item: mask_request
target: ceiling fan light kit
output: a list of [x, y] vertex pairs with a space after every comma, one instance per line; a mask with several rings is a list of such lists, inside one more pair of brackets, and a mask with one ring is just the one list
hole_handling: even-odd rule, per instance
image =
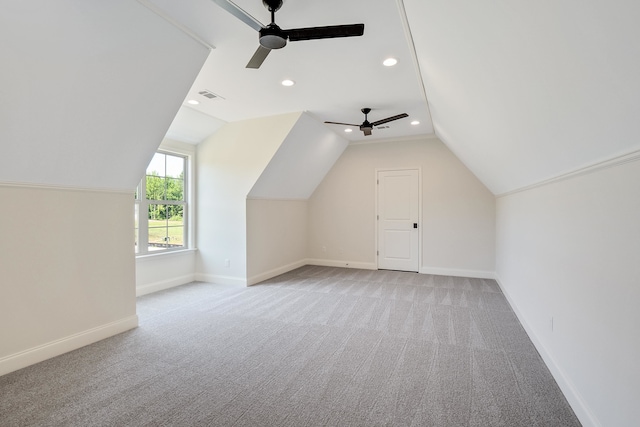
[[287, 38], [282, 36], [282, 30], [277, 26], [271, 24], [259, 31], [259, 44], [263, 47], [269, 49], [279, 49], [285, 47], [287, 43]]
[[284, 48], [288, 41], [315, 40], [319, 39], [361, 36], [364, 34], [364, 24], [356, 24], [302, 28], [285, 30], [280, 28], [275, 22], [275, 12], [281, 8], [283, 4], [283, 0], [263, 0], [263, 4], [271, 14], [271, 22], [267, 26], [263, 25], [253, 17], [230, 0], [212, 0], [217, 4], [230, 13], [254, 29], [258, 31], [259, 35], [259, 46], [246, 67], [256, 69], [260, 67], [271, 50]]

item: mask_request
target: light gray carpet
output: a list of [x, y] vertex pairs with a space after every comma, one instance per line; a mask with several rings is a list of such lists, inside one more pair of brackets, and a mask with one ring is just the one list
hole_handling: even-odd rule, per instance
[[580, 426], [579, 422], [494, 281], [386, 271], [372, 271], [306, 266], [248, 289], [199, 282], [138, 298], [139, 328], [0, 378], [0, 425], [7, 426], [491, 426]]

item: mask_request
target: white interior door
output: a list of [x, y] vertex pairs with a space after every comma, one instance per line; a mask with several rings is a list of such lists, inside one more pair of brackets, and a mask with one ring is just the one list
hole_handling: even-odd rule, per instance
[[418, 170], [410, 169], [409, 170], [379, 171], [377, 176], [378, 202], [378, 269], [384, 269], [410, 271], [419, 271], [419, 177]]

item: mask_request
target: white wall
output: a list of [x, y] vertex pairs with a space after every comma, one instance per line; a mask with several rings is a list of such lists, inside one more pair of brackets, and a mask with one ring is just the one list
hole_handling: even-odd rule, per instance
[[306, 264], [307, 252], [308, 204], [306, 200], [247, 200], [247, 279], [249, 286]]
[[0, 263], [0, 375], [60, 354], [136, 326], [134, 277], [133, 230], [133, 199], [130, 192], [113, 192], [0, 185], [0, 197], [2, 204]]
[[497, 253], [496, 272], [502, 287], [539, 350], [584, 425], [621, 426], [637, 425], [640, 414], [638, 403], [640, 396], [640, 341], [638, 329], [640, 325], [640, 199], [640, 161], [634, 161], [498, 198], [497, 203]]
[[3, 201], [0, 228], [0, 374], [76, 348], [136, 326], [133, 238], [133, 190], [165, 133], [208, 54], [208, 50], [136, 1], [127, 1], [33, 0], [24, 2], [3, 2], [0, 17], [0, 44], [2, 53], [0, 111], [0, 197]]
[[[196, 270], [198, 280], [226, 283], [246, 284], [247, 273], [246, 198], [252, 188], [301, 114], [292, 113], [283, 115], [249, 120], [225, 124], [219, 131], [198, 145], [197, 154], [197, 218], [197, 240], [198, 248]], [[229, 267], [225, 265], [225, 260], [229, 260]]]
[[160, 254], [154, 254], [140, 257], [136, 257], [136, 295], [139, 296], [154, 292], [189, 283], [194, 281], [196, 277], [195, 273], [196, 269], [196, 250], [186, 250]]
[[495, 198], [455, 156], [436, 138], [407, 141], [395, 141], [349, 146], [317, 189], [309, 201], [309, 256], [313, 262], [367, 268], [376, 268], [375, 249], [376, 169], [420, 168], [422, 172], [422, 248], [421, 271], [425, 273], [492, 277], [495, 263]]

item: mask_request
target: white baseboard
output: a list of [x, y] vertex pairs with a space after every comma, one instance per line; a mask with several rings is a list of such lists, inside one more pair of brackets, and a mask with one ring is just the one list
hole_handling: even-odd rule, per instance
[[338, 260], [316, 259], [307, 259], [305, 264], [311, 265], [333, 267], [339, 267], [359, 269], [374, 270], [378, 269], [376, 263], [358, 262]]
[[238, 277], [203, 274], [195, 274], [195, 280], [223, 284], [250, 286], [259, 283], [263, 281], [306, 265], [313, 265], [333, 267], [339, 267], [374, 270], [378, 268], [372, 263], [317, 259], [301, 259], [301, 260], [258, 274], [246, 279]]
[[247, 285], [250, 286], [261, 282], [277, 276], [288, 272], [308, 264], [307, 259], [303, 259], [275, 269], [273, 269], [268, 271], [251, 277], [247, 279]]
[[101, 340], [118, 334], [134, 328], [138, 326], [138, 318], [136, 314], [123, 319], [103, 325], [54, 341], [11, 355], [0, 358], [0, 376], [26, 367], [60, 355], [77, 349]]
[[600, 427], [601, 425], [594, 413], [590, 409], [573, 383], [566, 375], [560, 367], [552, 355], [537, 336], [503, 284], [497, 273], [494, 273], [495, 279], [526, 332], [550, 371], [574, 412], [584, 427]]
[[[374, 263], [323, 259], [304, 259], [251, 277], [247, 279], [239, 277], [196, 273], [194, 280], [223, 284], [249, 286], [306, 265], [311, 265], [331, 267], [338, 267], [371, 270], [378, 270], [377, 265]], [[495, 273], [486, 271], [421, 267], [419, 273], [426, 274], [475, 278], [495, 279]]]
[[242, 277], [217, 275], [200, 273], [195, 273], [195, 280], [198, 281], [227, 285], [234, 285], [247, 286], [247, 279]]
[[136, 296], [140, 296], [163, 290], [189, 283], [195, 281], [195, 273], [186, 275], [170, 279], [153, 283], [142, 285], [136, 287]]
[[439, 275], [446, 276], [463, 277], [472, 278], [495, 279], [495, 273], [490, 271], [473, 270], [459, 269], [454, 269], [422, 266], [419, 271], [419, 273], [424, 274]]

